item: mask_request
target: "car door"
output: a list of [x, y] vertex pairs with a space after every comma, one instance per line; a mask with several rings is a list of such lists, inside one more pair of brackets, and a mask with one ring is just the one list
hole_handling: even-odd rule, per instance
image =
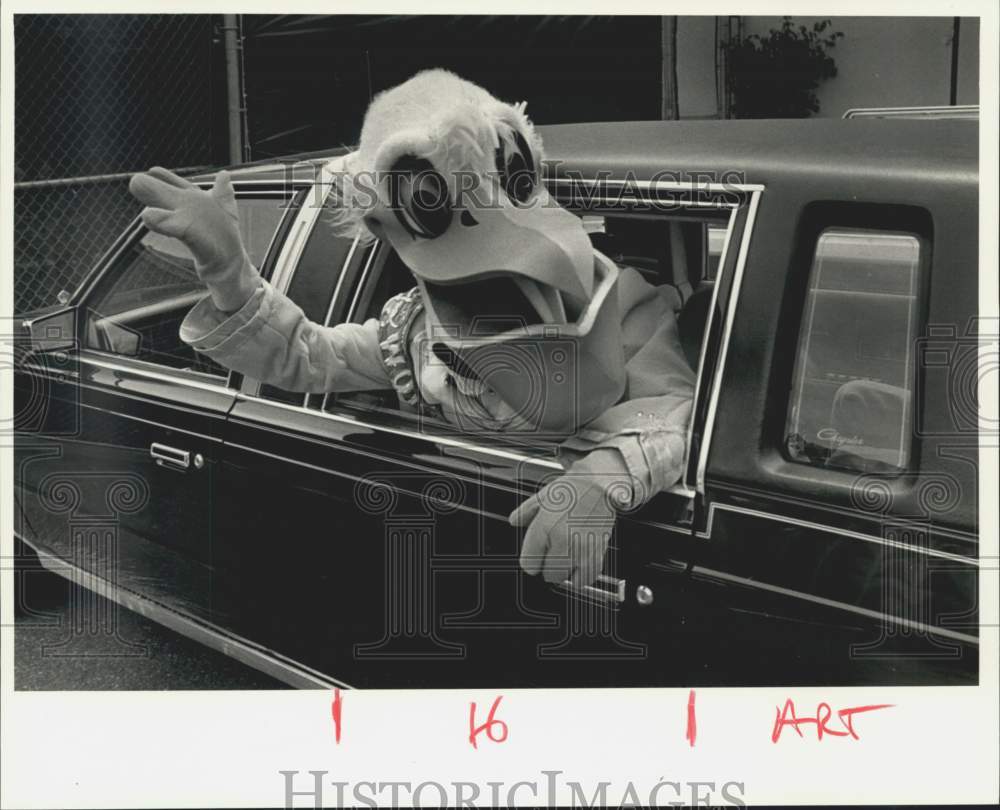
[[974, 173], [961, 182], [951, 175], [914, 185], [901, 176], [851, 188], [851, 202], [828, 202], [846, 196], [843, 187], [781, 185], [767, 188], [741, 282], [725, 322], [724, 352], [714, 410], [710, 409], [699, 478], [706, 505], [692, 564], [680, 577], [649, 569], [642, 573], [666, 589], [681, 582], [706, 632], [705, 659], [728, 684], [737, 659], [740, 683], [975, 683], [978, 661], [976, 626], [976, 427], [955, 383], [956, 369], [971, 368], [976, 350], [976, 228], [961, 212], [976, 209]]
[[[695, 509], [694, 486], [684, 480], [623, 523], [600, 580], [589, 587], [551, 586], [520, 571], [518, 560], [522, 534], [506, 522], [510, 511], [563, 469], [551, 443], [474, 435], [401, 411], [391, 391], [305, 397], [272, 390], [246, 379], [228, 419], [223, 452], [231, 545], [214, 548], [216, 576], [225, 576], [229, 617], [240, 633], [341, 682], [364, 687], [523, 685], [571, 686], [681, 683], [682, 667], [664, 668], [662, 655], [651, 653], [648, 615], [622, 609], [640, 598], [619, 571], [619, 559], [654, 542], [661, 549], [675, 539], [682, 560]], [[314, 319], [363, 321], [377, 313], [388, 298], [413, 286], [412, 277], [387, 244], [325, 246], [335, 261], [325, 264], [313, 257], [325, 235], [316, 230], [290, 283], [313, 292], [293, 297]], [[601, 206], [590, 196], [589, 230], [606, 235], [612, 219], [628, 240], [640, 221], [665, 237], [671, 219], [707, 242], [707, 228], [721, 226], [734, 246], [740, 242], [747, 215], [747, 196], [729, 189], [709, 206], [696, 204], [666, 182], [655, 186], [672, 216], [649, 217], [608, 188]], [[708, 298], [696, 329], [692, 365], [713, 369], [722, 329], [708, 326], [714, 285], [707, 281]], [[656, 266], [673, 252], [656, 249], [630, 259], [661, 280], [672, 278], [671, 268]], [[738, 253], [733, 247], [719, 263], [719, 277], [730, 278]], [[316, 273], [327, 273], [325, 285], [307, 280]], [[340, 277], [332, 269], [346, 253]]]
[[[22, 526], [26, 539], [87, 577], [86, 581], [103, 590], [117, 586], [199, 618], [211, 618], [211, 548], [219, 537], [213, 513], [219, 472], [218, 458], [225, 415], [236, 397], [227, 372], [182, 343], [177, 330], [190, 307], [205, 294], [189, 253], [178, 241], [149, 233], [136, 222], [77, 296], [78, 347], [66, 355], [74, 370], [53, 375], [40, 364], [38, 373], [47, 374], [50, 413], [63, 413], [64, 425], [49, 423], [20, 437], [17, 465]], [[287, 226], [299, 213], [302, 192], [288, 184], [235, 183], [243, 238], [252, 261], [267, 275], [280, 255]]]

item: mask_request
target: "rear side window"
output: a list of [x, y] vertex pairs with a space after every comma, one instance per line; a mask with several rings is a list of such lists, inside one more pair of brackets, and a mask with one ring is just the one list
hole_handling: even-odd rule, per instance
[[914, 381], [912, 355], [918, 328], [918, 292], [920, 288], [921, 241], [913, 235], [870, 230], [830, 228], [819, 234], [810, 274], [793, 376], [786, 433], [786, 452], [796, 462], [855, 471], [900, 471], [908, 468], [911, 450]]

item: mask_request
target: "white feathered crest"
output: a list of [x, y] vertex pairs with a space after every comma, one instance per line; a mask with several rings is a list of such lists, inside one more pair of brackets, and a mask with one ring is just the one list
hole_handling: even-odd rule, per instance
[[428, 160], [445, 178], [454, 199], [456, 192], [456, 176], [464, 172], [472, 172], [489, 181], [496, 178], [495, 149], [502, 144], [508, 153], [516, 148], [515, 133], [520, 132], [532, 151], [535, 166], [540, 167], [543, 154], [541, 140], [525, 112], [526, 102], [511, 105], [500, 101], [482, 88], [442, 68], [420, 72], [407, 81], [376, 96], [366, 112], [358, 150], [347, 157], [345, 173], [338, 177], [328, 203], [328, 220], [339, 235], [372, 238], [360, 219], [378, 204], [387, 205], [386, 184], [377, 182], [399, 157], [409, 155]]

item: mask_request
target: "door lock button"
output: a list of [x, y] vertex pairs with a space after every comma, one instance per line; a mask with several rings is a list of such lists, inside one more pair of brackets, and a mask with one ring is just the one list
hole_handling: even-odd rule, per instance
[[650, 587], [643, 585], [639, 585], [636, 590], [636, 599], [639, 605], [643, 606], [647, 606], [653, 603], [654, 599], [654, 593]]

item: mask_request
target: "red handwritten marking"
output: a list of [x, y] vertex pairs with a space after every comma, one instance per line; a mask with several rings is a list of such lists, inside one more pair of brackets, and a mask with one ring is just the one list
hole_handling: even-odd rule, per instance
[[695, 690], [690, 690], [687, 707], [687, 721], [686, 738], [689, 742], [690, 747], [694, 747], [697, 733], [697, 727], [695, 709]]
[[331, 707], [331, 713], [335, 728], [335, 740], [338, 745], [341, 739], [341, 724], [342, 700], [339, 688], [335, 688], [335, 695]]
[[822, 741], [824, 734], [836, 737], [850, 737], [856, 740], [860, 739], [853, 726], [853, 715], [893, 707], [893, 704], [874, 704], [842, 709], [837, 712], [837, 717], [843, 729], [831, 728], [828, 724], [834, 714], [830, 706], [826, 701], [817, 705], [816, 716], [797, 717], [793, 700], [787, 699], [782, 709], [776, 708], [776, 716], [771, 737], [773, 743], [777, 743], [785, 726], [791, 726], [800, 737], [804, 736], [800, 728], [801, 724], [815, 724], [817, 731], [817, 739]]
[[[485, 723], [476, 727], [476, 702], [470, 702], [469, 729], [470, 727], [469, 741], [473, 748], [477, 748], [476, 738], [484, 731], [489, 739], [496, 743], [503, 743], [508, 737], [508, 725], [503, 721], [494, 719], [495, 713], [503, 696], [498, 696], [493, 703]], [[496, 737], [493, 733], [493, 728], [496, 724], [502, 728]]]

